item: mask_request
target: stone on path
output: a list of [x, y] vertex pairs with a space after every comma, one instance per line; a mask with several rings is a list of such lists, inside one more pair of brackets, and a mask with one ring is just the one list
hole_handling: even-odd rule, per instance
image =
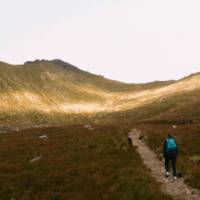
[[172, 127], [173, 129], [177, 129], [177, 125], [173, 125]]

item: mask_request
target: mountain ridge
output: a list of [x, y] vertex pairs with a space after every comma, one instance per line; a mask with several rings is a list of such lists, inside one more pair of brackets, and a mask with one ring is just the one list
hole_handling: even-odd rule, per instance
[[176, 81], [172, 79], [170, 80], [157, 80], [148, 82], [138, 83], [127, 83], [120, 81], [112, 79], [107, 78], [102, 75], [98, 75], [88, 71], [83, 70], [70, 63], [67, 62], [60, 59], [46, 60], [48, 59], [38, 59], [31, 61], [27, 61], [22, 64], [11, 64], [6, 62], [0, 61], [0, 64], [5, 64], [11, 66], [21, 66], [29, 64], [40, 64], [45, 62], [49, 63], [53, 63], [57, 65], [60, 65], [67, 68], [68, 69], [74, 69], [78, 70], [82, 72], [88, 73], [93, 75], [96, 76], [104, 78], [108, 80], [114, 81], [125, 84], [130, 85], [143, 85], [156, 83], [160, 84], [161, 83], [169, 83], [174, 82]]
[[[158, 81], [142, 84], [129, 84], [107, 79], [102, 76], [92, 74], [92, 73], [81, 70], [73, 65], [58, 59], [52, 60], [38, 60], [25, 62], [23, 65], [13, 65], [2, 62], [0, 62], [0, 123], [4, 123], [5, 119], [16, 120], [13, 118], [26, 118], [28, 113], [28, 120], [33, 114], [38, 119], [43, 115], [52, 117], [57, 115], [66, 114], [103, 113], [124, 112], [128, 111], [138, 109], [144, 107], [144, 110], [138, 111], [145, 114], [147, 106], [153, 104], [152, 108], [156, 106], [155, 112], [158, 106], [163, 107], [163, 99], [175, 98], [178, 94], [183, 99], [190, 96], [190, 92], [200, 89], [200, 73], [192, 74], [177, 81]], [[161, 112], [156, 112], [154, 117]], [[200, 99], [199, 95], [197, 99]], [[181, 104], [181, 99], [179, 101]]]

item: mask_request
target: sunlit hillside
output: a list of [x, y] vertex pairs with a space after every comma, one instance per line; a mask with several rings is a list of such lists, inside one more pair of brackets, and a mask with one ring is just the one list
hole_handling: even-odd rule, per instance
[[167, 199], [173, 198], [161, 192], [161, 184], [151, 177], [151, 171], [147, 170], [137, 152], [137, 148], [129, 145], [127, 141], [127, 134], [136, 127], [142, 133], [141, 138], [155, 151], [156, 155], [161, 156], [163, 142], [167, 134], [171, 133], [175, 136], [180, 147], [179, 152], [178, 169], [179, 177], [182, 176], [189, 185], [195, 188], [200, 188], [199, 158], [200, 100], [200, 73], [194, 74], [177, 81], [155, 82], [143, 84], [127, 84], [111, 80], [83, 71], [78, 68], [60, 60], [47, 61], [43, 60], [37, 60], [33, 62], [28, 62], [23, 65], [12, 65], [0, 62], [0, 125], [1, 157], [2, 163], [0, 167], [1, 181], [0, 197], [4, 199], [81, 199]]
[[[32, 116], [37, 116], [38, 121], [43, 116], [64, 114], [97, 113], [130, 112], [135, 113], [136, 119], [138, 115], [144, 119], [160, 116], [166, 113], [174, 115], [173, 111], [182, 109], [191, 110], [184, 105], [189, 104], [194, 105], [198, 103], [198, 97], [197, 92], [200, 88], [200, 74], [195, 74], [178, 81], [155, 82], [144, 84], [127, 84], [106, 79], [106, 78], [83, 71], [71, 65], [60, 60], [47, 61], [45, 60], [37, 60], [33, 62], [28, 62], [23, 65], [12, 65], [1, 62], [0, 65], [0, 119], [2, 123], [6, 120], [15, 121], [16, 119], [31, 120]], [[149, 105], [151, 108], [149, 111]]]
[[200, 89], [200, 72], [189, 76], [171, 84], [167, 86], [164, 86], [159, 88], [143, 90], [144, 91], [135, 92], [131, 94], [127, 94], [120, 97], [123, 98], [122, 103], [118, 105], [119, 110], [124, 111], [132, 115], [135, 119], [142, 120], [148, 119], [149, 120], [190, 120], [192, 121], [200, 119], [200, 111], [199, 107], [200, 103], [200, 97], [199, 93]]

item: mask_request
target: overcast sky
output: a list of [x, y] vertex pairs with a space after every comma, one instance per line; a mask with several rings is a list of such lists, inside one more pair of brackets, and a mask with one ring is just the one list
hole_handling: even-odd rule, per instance
[[19, 64], [28, 60], [41, 59], [51, 59], [58, 58], [73, 64], [82, 69], [114, 79], [126, 82], [147, 82], [157, 80], [177, 79], [188, 74], [200, 71], [200, 0], [0, 0], [0, 60], [14, 64]]

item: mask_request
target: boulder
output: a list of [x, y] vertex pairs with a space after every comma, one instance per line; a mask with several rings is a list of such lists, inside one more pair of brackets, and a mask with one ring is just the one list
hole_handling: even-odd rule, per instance
[[38, 137], [39, 139], [46, 140], [48, 139], [47, 135], [42, 135]]
[[33, 163], [42, 159], [42, 156], [37, 156], [39, 157], [36, 157], [29, 161], [31, 162], [28, 163]]

